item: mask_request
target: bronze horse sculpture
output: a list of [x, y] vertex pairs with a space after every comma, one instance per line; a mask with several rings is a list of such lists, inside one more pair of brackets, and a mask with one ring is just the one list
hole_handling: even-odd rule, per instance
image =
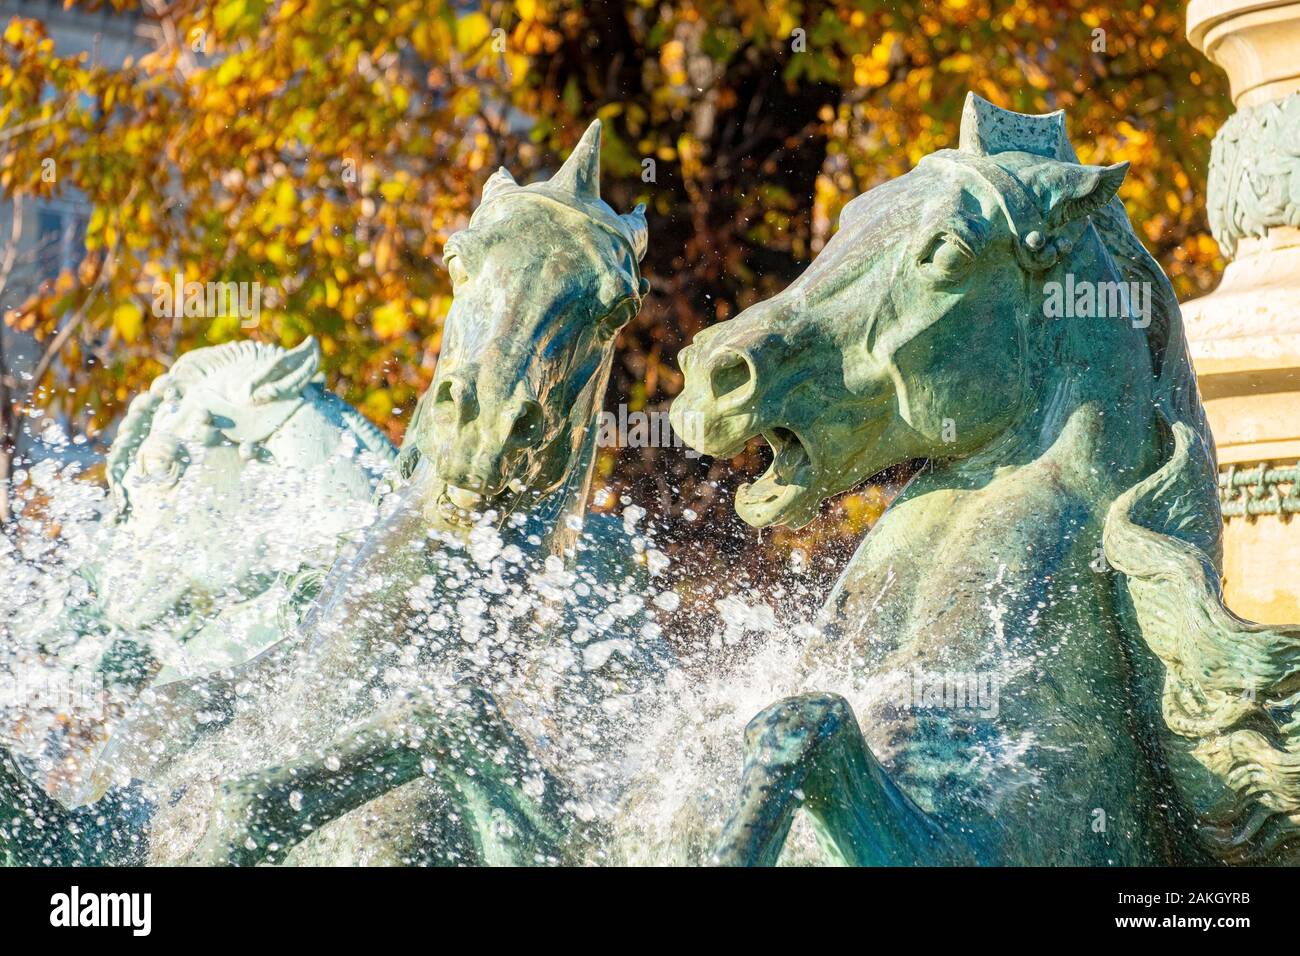
[[[713, 857], [722, 864], [765, 864], [777, 861], [796, 811], [805, 810], [830, 857], [855, 864], [1153, 864], [1290, 860], [1300, 837], [1300, 724], [1291, 712], [1300, 686], [1300, 631], [1247, 624], [1223, 608], [1219, 588], [1220, 534], [1215, 458], [1172, 288], [1136, 237], [1116, 194], [1126, 168], [1079, 165], [1059, 113], [1027, 117], [969, 97], [958, 148], [926, 156], [912, 171], [857, 198], [844, 209], [839, 231], [804, 274], [782, 293], [700, 333], [681, 357], [687, 385], [672, 409], [676, 426], [700, 452], [728, 457], [757, 434], [772, 445], [773, 466], [736, 495], [737, 510], [751, 525], [806, 524], [822, 501], [899, 462], [926, 463], [867, 536], [825, 603], [821, 632], [807, 647], [797, 683], [810, 691], [772, 704], [749, 723], [741, 793]], [[1056, 318], [1046, 301], [1063, 286], [1110, 294], [1117, 287], [1150, 295], [1111, 296], [1123, 306], [1095, 319]], [[979, 713], [952, 689], [951, 675], [978, 675], [996, 690], [996, 706]], [[814, 690], [845, 675], [855, 684], [855, 702]]]
[[[681, 357], [687, 385], [672, 409], [674, 428], [703, 453], [728, 457], [759, 434], [773, 447], [772, 468], [737, 494], [737, 510], [751, 525], [807, 524], [824, 500], [904, 461], [925, 463], [862, 543], [830, 595], [794, 675], [801, 692], [767, 707], [748, 724], [739, 792], [710, 859], [723, 864], [769, 864], [780, 858], [796, 814], [805, 811], [827, 856], [853, 864], [1150, 864], [1290, 861], [1300, 840], [1300, 726], [1291, 711], [1300, 687], [1300, 632], [1243, 623], [1221, 605], [1215, 459], [1171, 286], [1138, 240], [1116, 195], [1126, 169], [1079, 164], [1061, 117], [1012, 114], [970, 97], [957, 150], [943, 150], [846, 206], [838, 234], [787, 291], [701, 333]], [[616, 732], [621, 710], [602, 723], [571, 721], [569, 711], [632, 678], [572, 668], [570, 611], [515, 602], [522, 589], [577, 590], [572, 568], [615, 332], [641, 305], [645, 219], [615, 214], [598, 196], [599, 127], [594, 125], [553, 180], [521, 187], [502, 171], [446, 257], [457, 290], [436, 380], [421, 402], [400, 458], [404, 482], [365, 541], [336, 564], [296, 633], [233, 676], [189, 685], [141, 724], [140, 768], [154, 799], [129, 804], [155, 862], [260, 864], [269, 862], [546, 863], [618, 859], [618, 849], [583, 800], [594, 781], [572, 779], [593, 733]], [[463, 587], [464, 551], [484, 554], [499, 603], [485, 639], [455, 644], [435, 624], [435, 598]], [[1049, 303], [1062, 287], [1106, 295], [1116, 307], [1089, 320], [1057, 317]], [[498, 566], [515, 541], [531, 542], [547, 571], [533, 576]], [[151, 746], [167, 730], [185, 745], [181, 753]], [[246, 708], [240, 681], [256, 684], [262, 707]]]
[[[336, 561], [293, 633], [249, 662], [211, 677], [175, 683], [148, 695], [117, 735], [101, 788], [117, 783], [108, 802], [82, 807], [70, 818], [29, 786], [22, 801], [71, 830], [125, 805], [135, 839], [125, 849], [92, 839], [80, 862], [145, 859], [155, 863], [530, 863], [563, 859], [565, 843], [589, 824], [588, 807], [555, 766], [588, 742], [557, 731], [574, 713], [633, 687], [644, 649], [605, 633], [607, 647], [585, 656], [573, 625], [632, 590], [638, 577], [620, 565], [627, 538], [585, 517], [603, 399], [618, 330], [635, 315], [649, 287], [638, 266], [648, 241], [643, 209], [618, 215], [599, 197], [600, 125], [597, 120], [551, 179], [521, 187], [504, 168], [489, 178], [468, 227], [450, 240], [444, 253], [455, 295], [434, 381], [416, 409], [398, 460], [399, 482], [366, 537]], [[549, 601], [523, 600], [537, 584], [555, 596]], [[578, 587], [591, 596], [586, 608], [573, 607]]]
[[[564, 859], [566, 842], [588, 822], [561, 771], [563, 745], [537, 743], [556, 736], [557, 705], [548, 682], [586, 686], [565, 646], [567, 617], [512, 600], [532, 573], [567, 575], [594, 539], [582, 530], [595, 453], [598, 420], [618, 330], [635, 315], [649, 286], [638, 268], [647, 240], [643, 209], [619, 216], [599, 197], [600, 123], [596, 121], [552, 179], [521, 187], [504, 168], [490, 178], [467, 228], [450, 239], [444, 254], [455, 292], [434, 382], [419, 402], [398, 460], [404, 484], [364, 544], [332, 569], [294, 644], [254, 664], [267, 708], [241, 718], [175, 761], [162, 777], [196, 798], [161, 807], [152, 825], [153, 862], [226, 863], [527, 863]], [[435, 622], [442, 602], [456, 608], [466, 592], [463, 553], [477, 544], [489, 545], [481, 597], [486, 637], [466, 644], [444, 638]], [[623, 687], [635, 662], [613, 655], [592, 679]], [[244, 740], [259, 739], [263, 746], [251, 754]]]

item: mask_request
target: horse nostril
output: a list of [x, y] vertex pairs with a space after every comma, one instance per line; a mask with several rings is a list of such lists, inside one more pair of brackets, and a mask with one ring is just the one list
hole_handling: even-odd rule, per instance
[[437, 385], [434, 397], [434, 408], [444, 416], [450, 415], [458, 427], [464, 425], [476, 418], [479, 412], [475, 389], [457, 376], [449, 376]]
[[749, 359], [741, 353], [729, 352], [716, 363], [710, 373], [710, 382], [714, 399], [720, 399], [734, 393], [752, 383], [754, 379], [754, 370]]
[[535, 401], [528, 400], [523, 403], [517, 414], [508, 439], [511, 445], [521, 448], [528, 448], [536, 445], [542, 440], [543, 426], [543, 415], [541, 405]]

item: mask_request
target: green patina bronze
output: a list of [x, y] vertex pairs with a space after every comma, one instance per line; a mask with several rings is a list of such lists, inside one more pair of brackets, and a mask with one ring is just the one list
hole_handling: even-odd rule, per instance
[[[155, 862], [250, 863], [277, 861], [296, 863], [526, 863], [563, 859], [583, 822], [574, 812], [563, 780], [537, 754], [536, 731], [522, 728], [545, 720], [546, 694], [523, 678], [501, 686], [528, 687], [530, 693], [505, 699], [451, 652], [408, 645], [400, 635], [420, 633], [429, 603], [442, 603], [437, 562], [447, 543], [470, 541], [487, 513], [507, 541], [526, 540], [538, 563], [574, 564], [594, 459], [596, 426], [618, 329], [636, 313], [647, 288], [638, 268], [647, 243], [643, 212], [617, 215], [598, 196], [600, 124], [594, 122], [563, 167], [549, 181], [519, 187], [503, 169], [490, 179], [468, 228], [448, 242], [447, 260], [456, 290], [435, 380], [417, 408], [398, 462], [404, 482], [363, 544], [337, 562], [295, 635], [226, 679], [192, 682], [159, 699], [135, 720], [143, 741], [182, 740], [184, 748], [139, 747], [132, 760], [119, 750], [113, 767], [176, 797], [158, 807], [150, 824], [150, 859]], [[238, 710], [235, 688], [243, 681], [274, 705], [221, 719], [225, 729], [211, 733], [212, 711]], [[392, 687], [384, 676], [415, 651], [420, 687]], [[522, 649], [497, 661], [493, 676], [538, 666]], [[534, 640], [552, 640], [543, 626]]]
[[[737, 511], [753, 525], [807, 524], [825, 500], [905, 460], [927, 462], [866, 538], [833, 591], [797, 668], [802, 693], [765, 708], [747, 727], [741, 790], [712, 858], [732, 865], [776, 862], [797, 812], [805, 809], [828, 857], [856, 864], [1131, 864], [1289, 861], [1300, 838], [1300, 725], [1290, 713], [1300, 682], [1300, 631], [1245, 624], [1221, 606], [1218, 581], [1220, 523], [1213, 452], [1171, 287], [1134, 234], [1116, 194], [1125, 168], [1079, 165], [1058, 114], [1023, 117], [970, 97], [958, 149], [941, 151], [846, 207], [838, 234], [790, 289], [701, 334], [682, 355], [687, 386], [671, 411], [676, 429], [701, 452], [728, 456], [757, 434], [773, 445], [773, 467], [737, 494]], [[460, 599], [453, 573], [461, 551], [523, 543], [563, 589], [583, 557], [582, 518], [615, 333], [640, 307], [646, 232], [641, 210], [620, 217], [599, 198], [599, 124], [594, 124], [552, 180], [520, 187], [503, 170], [488, 181], [480, 207], [446, 252], [456, 292], [435, 381], [418, 406], [398, 460], [399, 480], [367, 534], [336, 560], [291, 633], [235, 668], [153, 687], [109, 747], [105, 800], [67, 812], [0, 756], [0, 800], [44, 824], [6, 834], [16, 862], [550, 863], [619, 858], [610, 830], [582, 806], [592, 786], [579, 754], [619, 722], [568, 714], [630, 676], [616, 668], [586, 672], [565, 662], [566, 609], [540, 605], [496, 620], [509, 633], [482, 653], [428, 638], [430, 613]], [[256, 373], [160, 384], [129, 418], [109, 468], [125, 512], [145, 519], [150, 495], [264, 460], [310, 459], [339, 436], [292, 403], [315, 373], [298, 351], [255, 356]], [[1053, 319], [1045, 305], [1054, 284], [1136, 283], [1146, 290], [1115, 315]], [[226, 502], [230, 481], [217, 477], [193, 496]], [[140, 626], [167, 610], [168, 591]], [[661, 649], [639, 646], [651, 666]]]
[[[280, 639], [286, 601], [303, 601], [294, 583], [331, 565], [340, 539], [374, 519], [370, 502], [397, 453], [383, 433], [321, 384], [319, 345], [311, 337], [292, 350], [248, 341], [189, 351], [132, 403], [108, 456], [108, 479], [117, 514], [105, 562], [93, 573], [106, 619], [127, 634], [148, 634], [150, 648], [165, 655], [156, 682], [195, 676], [244, 662]], [[150, 634], [160, 624], [168, 634]]]
[[[970, 96], [958, 148], [929, 155], [911, 172], [856, 199], [845, 208], [839, 231], [805, 273], [781, 294], [701, 333], [682, 356], [686, 385], [672, 410], [675, 427], [702, 452], [727, 457], [761, 433], [773, 447], [773, 467], [737, 494], [737, 510], [751, 525], [805, 524], [824, 500], [901, 461], [927, 462], [862, 543], [825, 605], [822, 630], [802, 659], [802, 686], [854, 684], [858, 710], [840, 695], [813, 693], [780, 701], [750, 723], [740, 802], [716, 849], [719, 863], [770, 863], [778, 858], [796, 810], [805, 809], [829, 856], [859, 864], [1151, 864], [1288, 860], [1300, 834], [1300, 725], [1290, 712], [1300, 683], [1300, 631], [1246, 624], [1223, 609], [1219, 591], [1220, 519], [1213, 452], [1172, 289], [1136, 237], [1116, 196], [1125, 168], [1080, 165], [1066, 137], [1062, 113], [1025, 117]], [[1152, 314], [1047, 319], [1044, 304], [1051, 282], [1138, 282], [1151, 291]], [[978, 709], [940, 690], [967, 674], [997, 691], [993, 705]]]
[[[108, 454], [107, 475], [112, 509], [95, 530], [94, 559], [72, 573], [89, 587], [66, 587], [48, 598], [22, 631], [31, 646], [56, 660], [99, 669], [119, 700], [149, 687], [164, 695], [175, 682], [240, 664], [281, 640], [348, 536], [374, 519], [373, 496], [398, 455], [380, 431], [320, 384], [318, 344], [310, 337], [293, 350], [255, 343], [232, 343], [188, 352], [131, 404]], [[30, 743], [44, 752], [25, 756], [46, 789], [72, 805], [98, 799], [106, 784], [94, 768], [112, 760], [119, 743], [110, 740], [106, 753], [98, 755], [96, 724], [108, 715], [71, 712], [77, 735]], [[102, 806], [78, 817], [76, 834], [52, 826], [32, 831], [23, 854], [30, 862], [75, 862], [108, 850], [110, 825], [97, 824]], [[60, 806], [27, 781], [20, 756], [3, 755], [12, 775], [0, 771], [0, 789], [13, 790], [7, 803], [43, 806], [50, 819], [68, 818]], [[87, 663], [87, 647], [106, 646], [108, 653]], [[54, 773], [37, 772], [36, 755], [55, 766]], [[130, 815], [139, 817], [140, 803], [129, 800]]]
[[187, 352], [130, 406], [107, 457], [110, 508], [91, 534], [90, 557], [70, 575], [90, 585], [79, 591], [55, 588], [31, 618], [15, 625], [31, 645], [56, 656], [67, 650], [84, 657], [83, 648], [65, 646], [89, 633], [117, 634], [135, 650], [117, 648], [105, 665], [113, 671], [116, 657], [135, 658], [136, 669], [155, 682], [166, 682], [240, 663], [281, 638], [283, 617], [310, 592], [309, 577], [332, 564], [341, 537], [363, 528], [375, 516], [371, 501], [398, 454], [381, 432], [347, 404], [320, 386], [318, 345], [310, 337], [293, 350], [253, 343], [234, 343]]
[[[449, 239], [444, 254], [455, 297], [446, 322], [436, 378], [419, 402], [404, 440], [399, 464], [412, 489], [412, 528], [417, 536], [433, 527], [464, 537], [485, 510], [527, 518], [515, 535], [542, 564], [550, 555], [572, 568], [585, 521], [585, 550], [618, 552], [617, 532], [585, 516], [595, 456], [597, 425], [619, 329], [638, 312], [649, 283], [639, 273], [648, 238], [644, 210], [619, 215], [599, 197], [601, 124], [596, 120], [551, 179], [521, 187], [504, 167], [489, 179], [467, 229]], [[301, 819], [310, 819], [321, 831], [277, 859], [308, 865], [349, 863], [520, 864], [564, 859], [575, 826], [564, 782], [534, 756], [535, 743], [505, 711], [521, 702], [499, 699], [476, 682], [466, 699], [450, 710], [443, 701], [412, 701], [370, 717], [341, 699], [342, 713], [362, 726], [338, 737], [336, 751], [348, 754], [316, 787], [321, 802], [284, 820], [250, 819], [230, 832], [209, 833], [199, 851], [208, 859], [260, 857]], [[375, 635], [360, 638], [353, 627], [337, 629], [343, 647], [317, 646], [294, 683], [302, 707], [321, 708], [321, 689], [341, 687], [394, 631], [388, 620]], [[245, 806], [265, 791], [297, 784], [298, 768], [282, 767], [244, 783], [236, 801]], [[413, 574], [390, 566], [385, 573], [400, 604]], [[358, 778], [374, 790], [357, 796], [350, 783]], [[406, 536], [400, 533], [383, 538], [390, 550]], [[377, 754], [385, 773], [365, 771]], [[394, 753], [404, 758], [402, 769], [392, 769]], [[260, 848], [248, 854], [249, 832]], [[522, 665], [516, 660], [502, 663], [509, 672]], [[534, 697], [524, 709], [546, 706]]]
[[1233, 518], [1251, 518], [1261, 515], [1281, 515], [1285, 519], [1300, 511], [1300, 465], [1278, 466], [1268, 462], [1263, 462], [1245, 469], [1235, 465], [1228, 466], [1221, 471], [1218, 480], [1221, 509], [1225, 522]]

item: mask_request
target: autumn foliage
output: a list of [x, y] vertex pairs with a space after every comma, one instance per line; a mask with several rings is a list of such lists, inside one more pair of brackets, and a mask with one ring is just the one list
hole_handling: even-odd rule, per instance
[[[0, 184], [7, 196], [80, 192], [94, 207], [81, 268], [43, 289], [7, 320], [47, 341], [63, 328], [65, 341], [38, 397], [95, 432], [110, 426], [130, 398], [183, 350], [247, 335], [290, 345], [313, 333], [322, 343], [330, 385], [396, 436], [433, 371], [450, 290], [439, 258], [445, 238], [465, 222], [485, 178], [502, 163], [522, 182], [553, 169], [594, 115], [605, 119], [603, 194], [617, 209], [647, 203], [651, 238], [646, 268], [653, 289], [643, 313], [624, 331], [608, 404], [662, 409], [681, 385], [673, 358], [695, 331], [775, 292], [797, 275], [831, 234], [845, 201], [955, 141], [962, 100], [969, 89], [1002, 106], [1033, 113], [1064, 107], [1082, 160], [1133, 165], [1121, 195], [1146, 242], [1186, 298], [1211, 288], [1222, 265], [1206, 224], [1203, 199], [1210, 138], [1231, 110], [1224, 79], [1185, 41], [1182, 5], [1129, 2], [947, 0], [935, 3], [656, 0], [453, 4], [430, 0], [114, 0], [156, 30], [156, 50], [119, 68], [59, 56], [39, 21], [14, 19], [0, 42]], [[607, 452], [600, 469], [606, 484], [657, 511], [691, 508], [733, 533], [725, 491], [742, 463], [691, 461], [672, 448]], [[271, 293], [257, 329], [241, 330], [238, 319], [168, 319], [151, 313], [155, 286], [178, 273], [199, 281], [256, 281]], [[871, 519], [880, 500], [868, 493], [838, 506], [855, 530]], [[42, 161], [53, 157], [56, 181], [42, 179]]]

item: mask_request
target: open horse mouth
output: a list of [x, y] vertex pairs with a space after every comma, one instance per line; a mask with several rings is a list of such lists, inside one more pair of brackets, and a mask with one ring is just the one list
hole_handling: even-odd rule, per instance
[[741, 518], [752, 526], [762, 527], [777, 523], [800, 526], [810, 521], [821, 501], [813, 487], [817, 471], [813, 457], [804, 441], [792, 429], [778, 426], [759, 433], [772, 449], [773, 459], [768, 469], [755, 481], [741, 486], [735, 494], [736, 509]]
[[439, 516], [451, 525], [464, 529], [473, 529], [488, 510], [497, 509], [509, 513], [527, 492], [527, 483], [515, 477], [499, 493], [491, 494], [447, 483], [438, 495], [435, 504]]
[[478, 516], [484, 510], [489, 499], [481, 493], [448, 484], [439, 495], [436, 504], [439, 515], [450, 524], [465, 528], [472, 528], [475, 524]]

